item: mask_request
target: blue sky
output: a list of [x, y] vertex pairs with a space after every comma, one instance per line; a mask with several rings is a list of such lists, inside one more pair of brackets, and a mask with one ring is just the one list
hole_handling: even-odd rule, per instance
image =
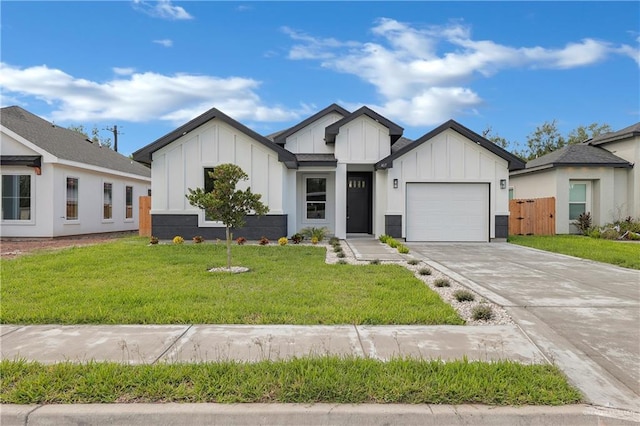
[[479, 133], [490, 126], [498, 135], [523, 144], [536, 126], [555, 118], [562, 133], [593, 122], [608, 123], [615, 131], [640, 120], [640, 2], [266, 2], [140, 1], [36, 2], [3, 0], [1, 4], [0, 84], [2, 106], [18, 105], [60, 125], [106, 128], [116, 124], [120, 128], [119, 151], [128, 155], [214, 106], [263, 135], [287, 128], [334, 102], [352, 110], [365, 104], [405, 128], [405, 137], [416, 138], [451, 118]]

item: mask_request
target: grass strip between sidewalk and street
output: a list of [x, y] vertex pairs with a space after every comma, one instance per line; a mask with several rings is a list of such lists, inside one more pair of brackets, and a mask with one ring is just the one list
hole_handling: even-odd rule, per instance
[[511, 243], [543, 250], [611, 264], [632, 269], [640, 269], [640, 243], [615, 241], [603, 239], [599, 239], [578, 235], [555, 235], [553, 236], [510, 236], [508, 241]]
[[554, 365], [524, 365], [509, 361], [481, 362], [464, 360], [449, 362], [408, 359], [394, 359], [384, 362], [378, 360], [355, 358], [323, 357], [251, 363], [228, 362], [184, 364], [129, 365], [114, 363], [63, 363], [44, 365], [36, 362], [3, 360], [0, 364], [0, 402], [20, 404], [123, 403], [209, 402], [224, 403], [373, 403], [535, 405], [558, 405], [579, 403], [582, 399], [580, 393], [568, 384], [564, 376]]
[[6, 324], [289, 324], [293, 325], [352, 324], [380, 325], [385, 324], [465, 324], [453, 308], [404, 268], [398, 265], [329, 265], [325, 263], [326, 248], [310, 246], [267, 246], [249, 245], [232, 247], [234, 264], [249, 267], [250, 272], [238, 274], [212, 273], [207, 269], [224, 265], [226, 261], [224, 244], [163, 244], [149, 247], [147, 238], [125, 238], [114, 242], [27, 255], [1, 262], [2, 285], [0, 289], [2, 304], [0, 322]]

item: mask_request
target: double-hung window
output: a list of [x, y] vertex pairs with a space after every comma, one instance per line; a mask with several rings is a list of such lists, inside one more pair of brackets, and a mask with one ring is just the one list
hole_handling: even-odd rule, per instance
[[68, 177], [66, 179], [66, 220], [78, 220], [79, 216], [78, 215], [78, 183], [79, 185], [78, 178]]
[[107, 220], [112, 219], [113, 201], [113, 196], [112, 198], [113, 192], [112, 183], [103, 183], [103, 219]]
[[2, 220], [5, 221], [13, 220], [18, 221], [29, 221], [32, 219], [31, 200], [31, 175], [2, 175]]
[[308, 177], [306, 180], [306, 192], [305, 196], [306, 212], [306, 219], [311, 220], [326, 220], [327, 189], [327, 179], [318, 177]]
[[588, 211], [589, 193], [588, 195], [589, 186], [588, 182], [581, 182], [571, 181], [569, 191], [569, 220], [577, 220], [580, 215], [585, 213]]

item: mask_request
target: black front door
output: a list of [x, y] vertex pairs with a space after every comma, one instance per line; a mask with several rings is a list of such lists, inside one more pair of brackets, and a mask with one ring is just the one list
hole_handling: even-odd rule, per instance
[[372, 184], [372, 174], [369, 172], [347, 172], [347, 233], [372, 233]]

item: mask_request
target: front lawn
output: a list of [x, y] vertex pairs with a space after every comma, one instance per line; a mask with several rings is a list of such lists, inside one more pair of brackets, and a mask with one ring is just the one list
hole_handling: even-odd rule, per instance
[[628, 242], [621, 242], [576, 235], [557, 235], [553, 236], [509, 236], [510, 243], [573, 256], [611, 264], [633, 269], [640, 269], [640, 243]]
[[2, 285], [0, 289], [2, 304], [0, 322], [7, 324], [269, 324], [463, 324], [453, 309], [403, 267], [396, 265], [325, 265], [325, 248], [309, 246], [233, 246], [234, 264], [249, 267], [252, 271], [241, 274], [211, 273], [206, 269], [226, 264], [224, 244], [147, 245], [147, 238], [127, 238], [104, 244], [39, 253], [1, 262]]
[[549, 365], [522, 365], [509, 361], [491, 362], [469, 362], [465, 360], [448, 362], [407, 359], [396, 359], [385, 362], [370, 359], [323, 357], [252, 363], [223, 362], [217, 363], [140, 365], [134, 366], [115, 363], [91, 363], [85, 364], [63, 363], [48, 365], [23, 361], [0, 361], [0, 403], [32, 404], [77, 403], [131, 403], [135, 402], [160, 403], [176, 402], [257, 403], [398, 403], [425, 404], [558, 405], [582, 402], [580, 393], [569, 385], [556, 367]]

